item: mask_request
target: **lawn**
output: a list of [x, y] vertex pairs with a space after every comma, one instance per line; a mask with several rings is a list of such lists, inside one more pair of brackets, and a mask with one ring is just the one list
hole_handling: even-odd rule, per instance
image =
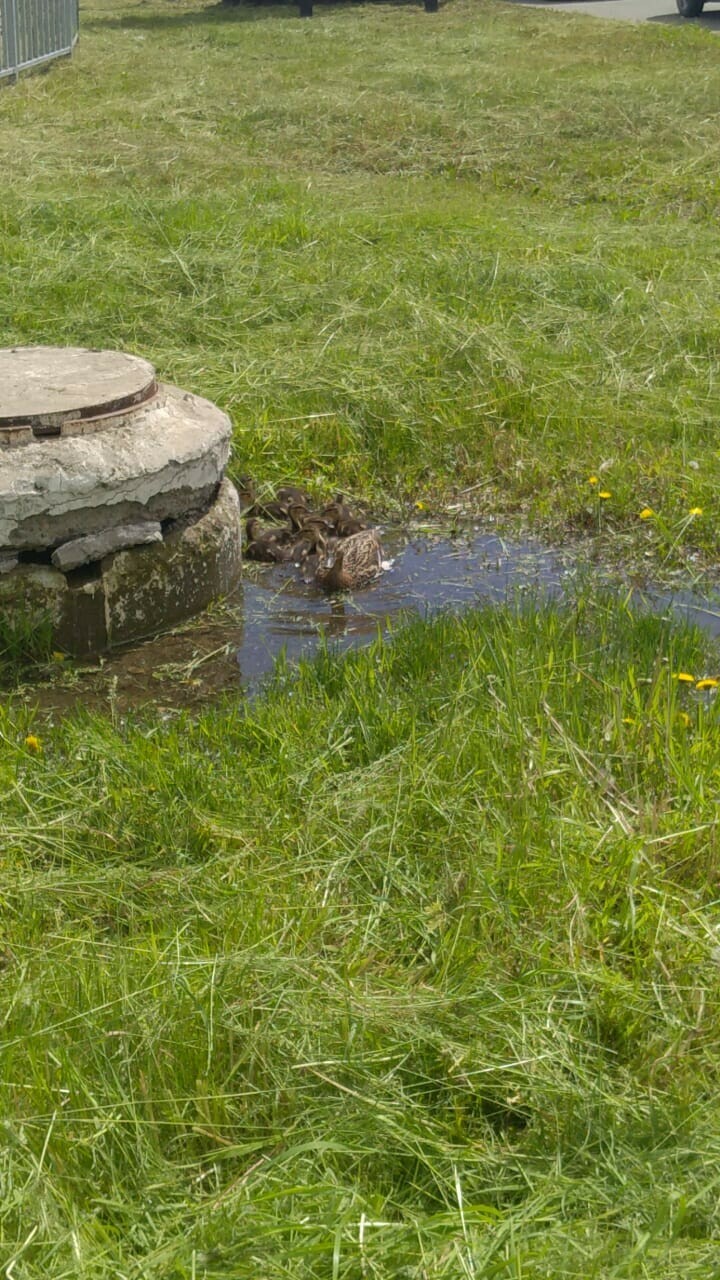
[[34, 723], [6, 714], [0, 743], [3, 1042], [0, 1239], [26, 1280], [66, 1277], [407, 1278], [707, 1277], [715, 1273], [720, 1223], [718, 837], [718, 701], [674, 677], [709, 672], [699, 637], [625, 615], [613, 602], [593, 599], [569, 611], [503, 610], [411, 626], [386, 645], [277, 676], [275, 689], [249, 709], [230, 703], [191, 722], [126, 724], [76, 717], [47, 735]]
[[[250, 704], [229, 697], [199, 715], [71, 716], [51, 725], [8, 695], [0, 705], [0, 1262], [9, 1280], [666, 1280], [716, 1276], [720, 1225], [720, 945], [718, 827], [720, 658], [698, 634], [633, 614], [589, 583], [567, 605], [534, 609], [532, 602], [412, 624], [359, 654], [277, 671], [272, 687]], [[555, 534], [593, 530], [651, 563], [717, 556], [718, 152], [719, 44], [696, 29], [612, 25], [519, 6], [453, 0], [431, 17], [420, 6], [319, 4], [310, 23], [283, 6], [222, 8], [174, 0], [87, 6], [75, 59], [0, 91], [0, 342], [120, 346], [150, 356], [163, 376], [221, 402], [235, 421], [234, 474], [341, 488], [391, 514], [422, 505], [441, 521], [457, 505]], [[1, 645], [16, 666], [49, 636], [27, 637], [0, 620]]]
[[456, 495], [482, 513], [506, 514], [560, 532], [595, 527], [597, 500], [587, 487], [593, 473], [611, 495], [602, 514], [606, 530], [634, 541], [648, 536], [637, 515], [647, 505], [675, 530], [692, 506], [704, 508], [681, 542], [713, 559], [720, 544], [715, 513], [719, 482], [717, 353], [720, 347], [718, 207], [720, 78], [716, 42], [700, 30], [611, 24], [515, 6], [456, 0], [432, 17], [414, 4], [321, 5], [312, 22], [298, 22], [293, 6], [204, 6], [196, 0], [143, 1], [83, 8], [81, 43], [74, 61], [0, 94], [0, 170], [5, 176], [0, 222], [0, 342], [116, 345], [151, 356], [162, 375], [218, 401], [231, 413], [236, 429], [235, 468], [268, 483], [295, 476], [325, 488], [336, 484], [388, 511], [420, 499], [439, 515]]

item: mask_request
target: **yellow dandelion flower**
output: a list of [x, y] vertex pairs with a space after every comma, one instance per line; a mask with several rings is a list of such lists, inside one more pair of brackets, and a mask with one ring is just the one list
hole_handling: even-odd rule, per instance
[[696, 506], [689, 509], [689, 514], [692, 516], [698, 516], [703, 514], [703, 507]]
[[602, 491], [598, 491], [598, 498], [603, 499], [609, 499], [612, 495], [610, 491], [604, 490], [600, 490]]
[[673, 673], [673, 678], [683, 683], [695, 683], [695, 677], [689, 673], [681, 671]]
[[622, 724], [634, 725], [636, 722], [634, 718], [628, 716], [623, 717]]
[[594, 486], [598, 484], [598, 477], [595, 475], [591, 475], [588, 479], [589, 484]]
[[414, 505], [415, 505], [415, 509], [421, 511], [425, 509], [425, 504], [421, 501], [416, 501]]
[[684, 711], [680, 711], [678, 717], [684, 726], [688, 729], [691, 725], [691, 718], [689, 714]]
[[655, 513], [653, 509], [649, 507], [645, 507], [639, 514], [639, 518], [643, 520], [649, 519], [655, 516]]
[[720, 680], [713, 678], [704, 678], [696, 682], [696, 689], [700, 690], [715, 689], [720, 687]]
[[42, 749], [41, 743], [38, 737], [32, 734], [26, 736], [24, 744], [27, 750], [31, 753], [36, 755], [41, 753]]
[[58, 650], [52, 652], [51, 657], [52, 661], [57, 663], [61, 663], [65, 661], [66, 655], [62, 652]]

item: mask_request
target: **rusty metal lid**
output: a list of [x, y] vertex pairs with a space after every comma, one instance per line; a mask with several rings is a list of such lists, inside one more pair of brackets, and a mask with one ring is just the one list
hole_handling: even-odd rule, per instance
[[0, 444], [20, 444], [37, 437], [62, 434], [73, 422], [84, 425], [84, 430], [91, 430], [94, 421], [99, 428], [110, 417], [132, 410], [157, 394], [157, 385], [154, 367], [145, 359], [118, 351], [37, 346], [0, 349]]

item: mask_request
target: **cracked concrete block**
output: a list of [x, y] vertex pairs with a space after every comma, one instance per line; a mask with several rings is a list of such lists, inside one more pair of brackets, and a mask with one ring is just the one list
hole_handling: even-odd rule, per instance
[[52, 620], [57, 646], [78, 657], [96, 654], [113, 646], [146, 637], [203, 609], [214, 599], [230, 592], [239, 580], [241, 568], [241, 523], [239, 498], [231, 482], [223, 480], [214, 503], [200, 518], [169, 533], [162, 542], [118, 550], [92, 565], [93, 576], [87, 581], [73, 584], [58, 567], [21, 563], [0, 578], [0, 609], [9, 608], [34, 614], [43, 613]]
[[19, 557], [11, 552], [9, 553], [4, 553], [0, 552], [0, 574], [8, 573], [15, 569], [19, 563]]
[[119, 352], [95, 352], [72, 348], [30, 347], [0, 351], [0, 548], [19, 550], [53, 549], [66, 541], [145, 520], [172, 520], [211, 501], [227, 465], [232, 428], [227, 414], [203, 398], [157, 382], [150, 362]]
[[3, 450], [0, 471], [0, 548], [42, 549], [112, 527], [149, 519], [161, 521], [182, 516], [187, 509], [207, 505], [223, 476], [230, 450], [231, 426], [228, 416], [210, 402], [170, 386], [160, 386], [156, 395], [115, 425], [85, 434], [40, 437], [16, 448]]
[[64, 543], [52, 553], [51, 560], [53, 565], [65, 573], [80, 566], [100, 560], [112, 553], [123, 549], [162, 541], [162, 531], [160, 522], [147, 522], [120, 526]]
[[231, 482], [224, 480], [216, 501], [207, 513], [194, 523], [167, 535], [161, 546], [135, 549], [115, 555], [107, 566], [103, 566], [103, 577], [108, 605], [108, 629], [110, 645], [151, 634], [161, 626], [169, 626], [205, 608], [211, 600], [226, 594], [237, 584], [241, 569], [241, 521], [238, 495]]
[[223, 475], [230, 450], [231, 426], [228, 416], [207, 400], [168, 385], [158, 384], [151, 363], [126, 353], [68, 348], [35, 347], [0, 350], [0, 608], [46, 614], [52, 620], [58, 644], [77, 655], [95, 653], [115, 644], [149, 635], [204, 608], [216, 596], [231, 590], [239, 577], [241, 553], [240, 517], [237, 493]]

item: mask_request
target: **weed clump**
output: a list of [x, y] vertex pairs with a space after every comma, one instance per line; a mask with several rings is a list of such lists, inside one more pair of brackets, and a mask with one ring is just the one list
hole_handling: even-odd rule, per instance
[[45, 664], [50, 660], [53, 650], [53, 631], [52, 620], [45, 614], [13, 609], [12, 613], [0, 610], [0, 688], [8, 688], [34, 669]]

